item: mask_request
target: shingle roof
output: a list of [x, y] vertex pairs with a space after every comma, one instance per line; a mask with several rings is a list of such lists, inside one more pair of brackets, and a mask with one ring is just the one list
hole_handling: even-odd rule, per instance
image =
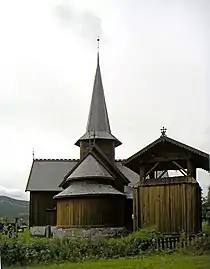
[[68, 177], [67, 180], [75, 179], [79, 178], [96, 177], [102, 177], [109, 178], [113, 179], [109, 172], [105, 169], [105, 167], [100, 164], [98, 160], [91, 154], [88, 154], [76, 168]]
[[98, 53], [97, 61], [97, 65], [94, 83], [91, 103], [89, 113], [88, 121], [87, 125], [86, 132], [76, 143], [77, 146], [79, 146], [81, 140], [88, 140], [91, 138], [95, 137], [95, 139], [107, 139], [112, 140], [115, 142], [115, 146], [117, 146], [121, 145], [121, 142], [115, 137], [111, 134], [111, 129], [110, 127], [108, 114], [106, 104], [103, 86], [102, 82], [100, 66], [99, 61], [99, 55]]
[[[65, 175], [77, 164], [79, 160], [77, 159], [37, 159], [33, 161], [27, 185], [26, 187], [26, 191], [59, 191], [63, 189], [58, 187], [63, 180]], [[135, 185], [140, 177], [128, 168], [122, 166], [122, 161], [115, 161], [116, 165], [119, 169], [131, 183], [131, 185]]]
[[209, 154], [208, 154], [190, 146], [182, 143], [169, 137], [165, 135], [166, 136], [162, 136], [151, 143], [133, 155], [126, 160], [124, 160], [123, 164], [128, 167], [134, 161], [141, 158], [143, 155], [143, 154], [147, 152], [157, 145], [160, 144], [168, 143], [169, 144], [175, 145], [176, 147], [191, 153], [194, 156], [200, 160], [199, 164], [198, 164], [197, 168], [201, 168], [207, 171], [209, 171], [210, 162], [209, 161]]
[[63, 189], [59, 187], [58, 187], [60, 183], [63, 179], [66, 173], [73, 168], [78, 161], [79, 160], [73, 159], [74, 160], [68, 159], [35, 159], [32, 164], [31, 170], [29, 175], [28, 182], [26, 187], [26, 191], [60, 191]]
[[133, 186], [125, 186], [124, 188], [124, 192], [128, 200], [129, 199], [133, 199]]
[[130, 183], [129, 185], [130, 185], [134, 186], [139, 180], [139, 175], [128, 168], [124, 166], [123, 167], [122, 161], [116, 161], [115, 163], [118, 169], [123, 173], [125, 177], [129, 179]]
[[[26, 189], [26, 191], [60, 191], [63, 189], [60, 187], [58, 187], [63, 180], [64, 176], [78, 163], [79, 159], [37, 159], [33, 161]], [[134, 172], [122, 164], [123, 160], [116, 160], [115, 164], [122, 173], [129, 179], [131, 183], [129, 184], [128, 189], [125, 185], [125, 193], [131, 196], [131, 186], [134, 186], [139, 180], [139, 175]]]
[[93, 195], [125, 195], [114, 188], [110, 185], [98, 184], [89, 183], [82, 181], [83, 182], [79, 181], [80, 182], [75, 181], [67, 188], [60, 193], [53, 197], [56, 199], [60, 198], [64, 198], [76, 196]]
[[111, 140], [115, 141], [115, 146], [118, 146], [122, 144], [117, 138], [110, 133], [103, 131], [99, 131], [95, 130], [97, 131], [89, 131], [84, 134], [75, 144], [75, 145], [79, 146], [79, 141], [84, 140], [95, 139], [93, 138], [97, 139], [100, 139]]

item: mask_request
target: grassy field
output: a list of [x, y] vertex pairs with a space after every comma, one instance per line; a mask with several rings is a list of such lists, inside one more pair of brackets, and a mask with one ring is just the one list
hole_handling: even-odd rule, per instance
[[[44, 265], [27, 267], [33, 269], [113, 269], [117, 268], [128, 269], [183, 269], [210, 269], [210, 255], [193, 256], [172, 254], [174, 255], [159, 255], [145, 256], [141, 258], [127, 258], [119, 259], [104, 261], [98, 261], [79, 263], [70, 263], [59, 265], [57, 265], [43, 266]], [[24, 267], [11, 267], [14, 269], [20, 269]]]

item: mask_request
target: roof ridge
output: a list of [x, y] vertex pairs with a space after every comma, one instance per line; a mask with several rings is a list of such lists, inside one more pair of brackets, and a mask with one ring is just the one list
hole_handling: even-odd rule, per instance
[[71, 158], [73, 159], [65, 158], [34, 158], [34, 161], [79, 161], [79, 159]]
[[[81, 159], [77, 158], [34, 158], [34, 161], [78, 161]], [[120, 159], [115, 159], [115, 162], [122, 162], [126, 160], [125, 158], [122, 159], [118, 158]]]

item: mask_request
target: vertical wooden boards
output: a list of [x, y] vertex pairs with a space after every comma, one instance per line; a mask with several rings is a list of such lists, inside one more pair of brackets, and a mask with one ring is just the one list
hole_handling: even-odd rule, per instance
[[101, 197], [100, 195], [96, 197], [88, 197], [84, 198], [84, 197], [79, 198], [63, 199], [57, 200], [57, 226], [60, 227], [112, 227], [122, 227], [124, 224], [124, 197], [108, 196]]
[[[45, 192], [41, 192], [31, 191], [30, 194], [29, 209], [30, 207], [29, 213], [30, 227], [33, 226], [45, 226], [49, 224], [48, 221], [47, 215], [46, 212], [47, 209], [54, 209], [52, 208], [56, 207], [56, 201], [52, 198], [59, 192], [49, 192], [51, 191]], [[51, 226], [55, 226], [56, 224], [54, 220], [53, 222], [55, 223], [50, 223]]]
[[136, 210], [136, 204], [138, 204], [140, 200], [138, 194], [138, 189], [136, 188], [134, 188], [133, 193], [133, 231], [136, 231], [137, 227], [141, 227], [141, 225], [142, 224], [138, 223], [137, 224], [136, 217], [138, 213]]
[[[137, 187], [138, 191], [135, 188], [134, 195], [134, 207], [136, 214], [138, 214], [137, 218], [138, 220], [138, 228], [142, 228], [144, 226], [155, 226], [158, 231], [169, 234], [175, 234], [179, 233], [183, 231], [188, 234], [194, 234], [200, 232], [200, 205], [201, 203], [200, 188], [198, 183], [184, 182], [185, 183], [180, 183], [156, 185], [141, 185]], [[138, 210], [136, 210], [136, 206], [138, 203]]]

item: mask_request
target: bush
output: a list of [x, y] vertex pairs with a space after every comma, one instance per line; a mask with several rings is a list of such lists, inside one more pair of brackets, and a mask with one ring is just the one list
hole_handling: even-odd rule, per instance
[[[120, 238], [102, 239], [97, 239], [93, 240], [81, 238], [79, 239], [53, 239], [29, 237], [27, 232], [23, 233], [18, 239], [13, 239], [4, 237], [0, 240], [3, 264], [7, 266], [14, 264], [24, 266], [35, 264], [62, 263], [68, 261], [82, 261], [94, 259], [106, 259], [133, 256], [160, 251], [157, 245], [157, 241], [165, 238], [162, 235], [157, 233], [153, 230], [142, 229], [125, 237]], [[207, 238], [203, 236], [204, 237], [198, 237], [198, 240], [194, 244], [191, 244], [191, 250], [202, 251], [210, 249], [210, 237]], [[166, 246], [165, 251], [170, 250]], [[181, 244], [179, 249], [182, 249]]]
[[58, 263], [66, 261], [81, 261], [93, 259], [105, 259], [139, 255], [144, 252], [152, 251], [154, 248], [154, 238], [158, 236], [154, 231], [141, 230], [126, 237], [109, 239], [97, 239], [93, 240], [81, 238], [79, 239], [65, 239], [29, 238], [27, 234], [23, 235], [18, 239], [2, 238], [1, 243], [2, 260], [4, 265], [13, 265], [11, 264], [24, 265], [42, 263], [46, 264], [51, 262]]

